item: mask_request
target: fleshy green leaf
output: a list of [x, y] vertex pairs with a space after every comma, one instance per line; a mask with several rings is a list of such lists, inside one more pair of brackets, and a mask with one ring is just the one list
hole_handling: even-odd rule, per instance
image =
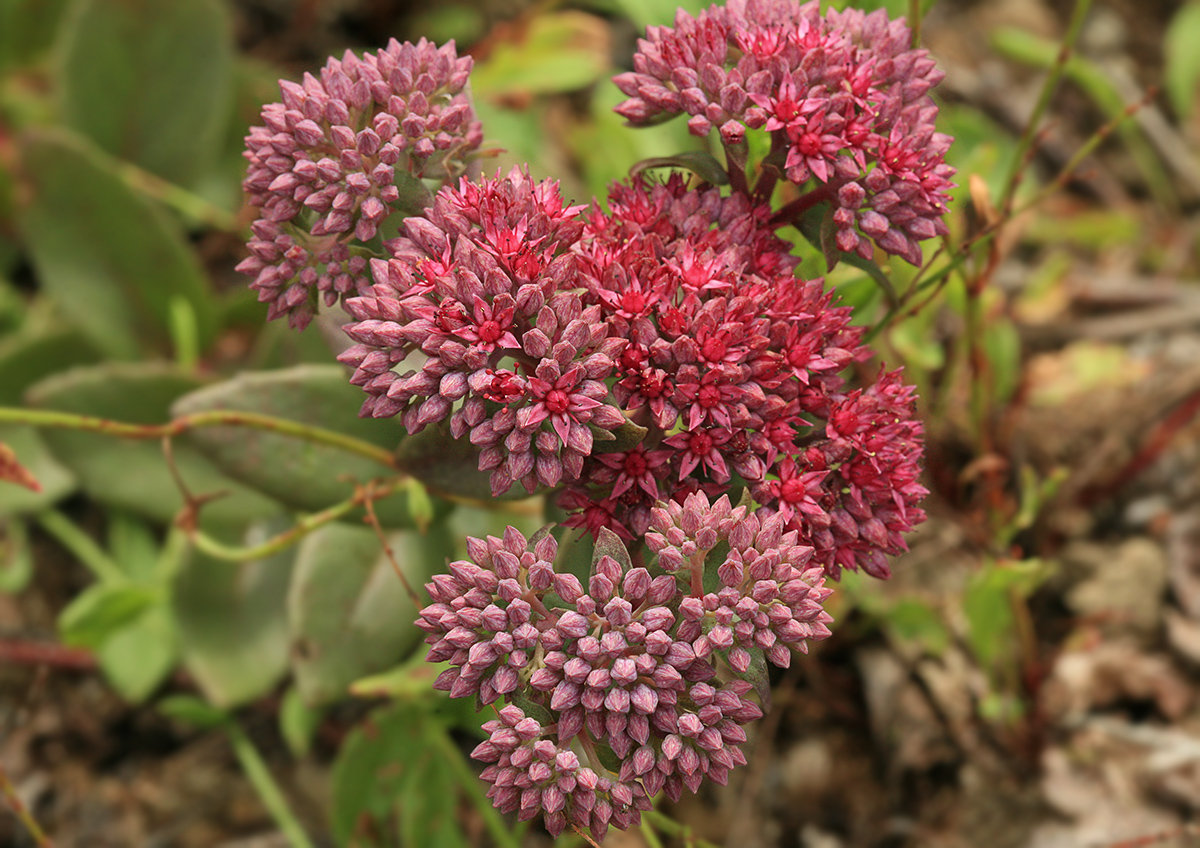
[[225, 711], [191, 695], [176, 695], [165, 698], [157, 704], [159, 712], [166, 717], [180, 721], [200, 729], [207, 729], [222, 725], [229, 717]]
[[98, 362], [102, 357], [100, 351], [77, 331], [60, 328], [40, 333], [23, 333], [0, 341], [0, 405], [13, 406], [20, 404], [27, 388], [42, 379], [75, 366]]
[[25, 190], [17, 210], [17, 222], [27, 242], [41, 287], [56, 300], [65, 315], [112, 359], [138, 359], [147, 348], [167, 355], [172, 348], [169, 330], [173, 299], [186, 300], [195, 318], [197, 337], [203, 350], [215, 336], [214, 302], [205, 276], [178, 225], [161, 210], [129, 188], [106, 157], [65, 136], [46, 133], [27, 136], [20, 148]]
[[[121, 440], [105, 434], [46, 428], [41, 435], [57, 460], [74, 473], [83, 489], [95, 500], [161, 521], [170, 521], [184, 504], [158, 440]], [[108, 364], [78, 369], [45, 380], [30, 389], [27, 400], [36, 407], [93, 416], [136, 424], [162, 424], [169, 420], [169, 408], [175, 399], [200, 385], [200, 380], [162, 364]], [[279, 513], [278, 505], [221, 474], [183, 438], [173, 441], [172, 457], [180, 476], [193, 494], [227, 493], [203, 507], [202, 518], [220, 523], [237, 524]]]
[[[215, 559], [192, 550], [175, 582], [172, 605], [181, 638], [183, 661], [209, 701], [222, 708], [230, 708], [252, 700], [271, 690], [287, 672], [288, 644], [285, 602], [295, 552], [290, 550], [268, 559], [246, 563], [232, 563]], [[250, 545], [259, 542], [279, 528], [259, 525], [252, 528], [244, 542]]]
[[759, 648], [748, 648], [751, 659], [749, 667], [742, 677], [753, 686], [755, 691], [758, 696], [764, 712], [769, 711], [771, 706], [771, 690], [768, 675], [768, 667], [764, 652]]
[[40, 491], [34, 491], [9, 483], [0, 482], [0, 517], [35, 512], [48, 507], [75, 489], [72, 475], [53, 458], [37, 431], [29, 427], [3, 424], [0, 428], [0, 444], [6, 444], [14, 453], [21, 464], [27, 468], [40, 485]]
[[307, 707], [296, 686], [291, 686], [283, 696], [279, 714], [280, 732], [293, 756], [304, 757], [309, 753], [314, 735], [324, 715], [324, 709]]
[[[191, 441], [225, 473], [287, 505], [306, 511], [321, 510], [352, 496], [355, 484], [390, 475], [387, 468], [371, 460], [342, 450], [256, 429], [232, 426], [207, 428], [192, 432]], [[358, 418], [363, 393], [348, 383], [340, 366], [302, 366], [277, 371], [244, 374], [233, 379], [199, 389], [179, 399], [171, 409], [176, 416], [221, 409], [262, 413], [345, 434], [391, 451], [404, 436], [404, 431], [394, 419]], [[375, 504], [377, 518], [387, 526], [414, 526], [412, 507], [423, 505], [410, 502], [414, 494], [404, 492]]]
[[1189, 118], [1194, 114], [1200, 85], [1200, 52], [1195, 48], [1200, 41], [1200, 3], [1191, 2], [1179, 9], [1168, 25], [1164, 40], [1165, 65], [1164, 70], [1164, 85], [1174, 110], [1182, 118]]
[[168, 608], [164, 603], [158, 603], [148, 608], [111, 635], [98, 649], [98, 659], [106, 678], [125, 700], [136, 703], [143, 701], [153, 693], [175, 666], [179, 653], [178, 636]]
[[192, 186], [214, 159], [229, 114], [233, 54], [232, 29], [226, 5], [216, 0], [81, 0], [64, 23], [58, 80], [62, 116], [67, 125], [93, 140], [102, 149], [179, 185]]
[[630, 451], [638, 445], [642, 443], [648, 433], [648, 429], [628, 421], [611, 432], [589, 425], [594, 437], [593, 453], [617, 453]]
[[982, 667], [991, 670], [1003, 662], [1013, 649], [1013, 635], [1016, 622], [1013, 605], [1015, 599], [1026, 597], [1054, 572], [1046, 563], [1036, 559], [1018, 562], [989, 563], [971, 579], [963, 599], [963, 610], [968, 621], [967, 641]]
[[0, 73], [19, 66], [29, 64], [37, 59], [38, 54], [48, 49], [53, 39], [58, 24], [68, 0], [3, 0], [0, 4]]
[[655, 168], [681, 168], [692, 172], [708, 183], [719, 186], [729, 184], [729, 177], [724, 167], [716, 158], [706, 151], [691, 151], [670, 156], [649, 158], [636, 163], [631, 169], [631, 174], [635, 176], [648, 169]]
[[65, 644], [94, 648], [102, 645], [112, 636], [135, 620], [161, 599], [161, 593], [151, 587], [135, 584], [110, 584], [102, 583], [91, 586], [75, 598], [59, 616], [59, 630]]
[[444, 426], [435, 425], [405, 439], [396, 451], [397, 464], [400, 469], [421, 481], [431, 493], [447, 497], [481, 501], [526, 499], [532, 495], [519, 484], [494, 499], [491, 493], [488, 473], [479, 471], [478, 464], [479, 450], [466, 438], [454, 440]]
[[24, 589], [33, 575], [33, 561], [32, 552], [28, 543], [28, 529], [23, 520], [16, 518], [0, 519], [0, 594], [15, 594]]
[[604, 556], [610, 556], [621, 565], [623, 572], [628, 572], [632, 567], [629, 553], [624, 543], [615, 532], [606, 527], [601, 527], [593, 549], [592, 559], [593, 571], [597, 561]]
[[[298, 549], [288, 600], [292, 664], [298, 691], [308, 705], [322, 704], [347, 696], [350, 684], [361, 677], [384, 671], [401, 660], [420, 639], [421, 632], [414, 623], [417, 612], [393, 566], [380, 549], [380, 542], [373, 529], [343, 525], [328, 525], [309, 535]], [[388, 536], [395, 560], [417, 593], [431, 576], [441, 570], [454, 544], [446, 528], [440, 524], [424, 536], [410, 530]]]

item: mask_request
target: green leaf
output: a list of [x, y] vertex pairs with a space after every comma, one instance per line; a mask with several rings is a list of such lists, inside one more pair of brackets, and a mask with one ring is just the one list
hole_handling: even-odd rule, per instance
[[153, 530], [148, 524], [128, 514], [113, 510], [108, 516], [107, 545], [111, 557], [132, 580], [153, 584], [160, 556], [159, 545]]
[[0, 0], [0, 74], [14, 68], [33, 63], [41, 53], [50, 47], [68, 0]]
[[[41, 435], [57, 460], [75, 474], [83, 488], [93, 499], [163, 522], [173, 519], [184, 503], [158, 440], [127, 440], [102, 434], [47, 428]], [[137, 424], [160, 424], [169, 420], [169, 408], [175, 399], [202, 384], [200, 380], [163, 364], [110, 363], [76, 370], [43, 381], [30, 389], [27, 396], [32, 406]], [[173, 441], [172, 457], [180, 476], [193, 494], [227, 493], [203, 507], [202, 518], [220, 523], [237, 524], [279, 513], [278, 504], [220, 474], [198, 451], [181, 438]]]
[[637, 162], [630, 170], [631, 175], [635, 176], [650, 168], [671, 168], [688, 170], [700, 177], [704, 181], [713, 185], [721, 186], [729, 184], [729, 177], [723, 164], [706, 151], [691, 151], [665, 157], [653, 157]]
[[175, 695], [162, 699], [158, 704], [158, 711], [167, 718], [174, 719], [201, 729], [207, 729], [217, 727], [225, 723], [229, 717], [225, 711], [206, 702], [198, 697], [190, 695]]
[[643, 442], [648, 432], [648, 429], [628, 421], [611, 432], [589, 425], [594, 438], [593, 453], [617, 453], [630, 451]]
[[233, 53], [232, 28], [225, 3], [213, 0], [81, 0], [64, 23], [58, 73], [60, 111], [66, 124], [94, 141], [103, 150], [180, 185], [192, 186], [214, 159], [230, 110]]
[[324, 716], [324, 709], [307, 707], [296, 686], [291, 686], [284, 694], [280, 708], [279, 722], [281, 734], [291, 753], [298, 758], [306, 757], [311, 749], [312, 740]]
[[432, 425], [403, 441], [396, 452], [397, 466], [404, 472], [420, 480], [431, 493], [451, 498], [460, 498], [485, 502], [493, 500], [521, 500], [532, 496], [519, 484], [497, 497], [492, 496], [488, 473], [479, 471], [478, 466], [479, 451], [467, 438], [453, 439], [444, 425]]
[[[190, 440], [227, 474], [289, 506], [306, 511], [321, 510], [353, 496], [355, 484], [390, 475], [389, 470], [378, 463], [346, 451], [256, 429], [232, 426], [206, 428], [192, 432]], [[390, 450], [404, 437], [404, 430], [395, 419], [358, 418], [363, 394], [348, 382], [341, 366], [302, 366], [276, 371], [244, 374], [233, 379], [196, 390], [176, 401], [171, 413], [178, 416], [213, 410], [232, 410], [261, 413], [342, 433]], [[379, 502], [375, 507], [377, 518], [387, 526], [414, 526], [414, 521], [412, 493], [404, 493]]]
[[374, 712], [364, 725], [352, 732], [343, 745], [333, 769], [332, 828], [337, 845], [356, 846], [393, 842], [382, 835], [397, 830], [398, 844], [404, 848], [465, 848], [469, 843], [459, 823], [460, 792], [453, 765], [447, 761], [439, 742], [446, 731], [418, 704], [399, 704]]
[[178, 635], [166, 603], [156, 603], [108, 637], [97, 651], [100, 666], [107, 679], [125, 700], [134, 703], [142, 702], [154, 692], [174, 668], [179, 656]]
[[133, 584], [113, 584], [101, 583], [88, 587], [61, 612], [58, 623], [61, 637], [67, 645], [95, 648], [102, 645], [117, 632], [128, 625], [161, 600], [162, 593], [149, 586]]
[[[397, 663], [418, 643], [422, 634], [414, 623], [417, 611], [393, 565], [380, 550], [380, 542], [373, 529], [343, 525], [326, 525], [308, 536], [297, 551], [295, 568], [288, 595], [288, 614], [291, 637], [291, 655], [297, 690], [309, 706], [326, 703], [347, 696], [350, 684], [359, 678], [386, 670]], [[402, 569], [410, 585], [420, 593], [425, 582], [444, 567], [447, 553], [453, 549], [453, 540], [443, 524], [423, 536], [411, 531], [393, 534], [388, 539], [397, 565]]]
[[770, 711], [771, 705], [771, 689], [768, 674], [768, 667], [764, 651], [757, 647], [747, 649], [751, 659], [749, 667], [742, 677], [753, 686], [755, 691], [758, 696], [764, 712]]
[[198, 340], [203, 349], [213, 341], [216, 328], [211, 294], [205, 275], [178, 225], [160, 209], [130, 189], [104, 156], [63, 135], [44, 133], [26, 136], [20, 147], [24, 184], [16, 219], [29, 247], [41, 287], [53, 297], [69, 320], [112, 359], [138, 359], [147, 348], [165, 354], [171, 352], [170, 325], [173, 298], [185, 299], [195, 316]]
[[[184, 663], [209, 701], [225, 709], [251, 701], [272, 689], [287, 672], [288, 642], [285, 600], [295, 551], [284, 552], [268, 559], [246, 563], [232, 563], [214, 559], [194, 550], [189, 555], [174, 583], [172, 607], [180, 633]], [[262, 541], [280, 528], [261, 523], [253, 526], [241, 541], [251, 545]]]
[[1200, 41], [1200, 3], [1192, 2], [1181, 7], [1169, 23], [1164, 38], [1164, 86], [1176, 114], [1185, 120], [1195, 114], [1198, 91], [1200, 87], [1200, 52], [1195, 48]]
[[16, 594], [26, 587], [33, 574], [33, 557], [28, 541], [28, 530], [24, 521], [17, 518], [0, 519], [0, 594]]
[[996, 403], [1005, 405], [1016, 391], [1022, 377], [1023, 370], [1022, 343], [1018, 329], [1012, 321], [1001, 317], [988, 322], [984, 331], [983, 346], [987, 355], [992, 385], [990, 390]]
[[71, 473], [56, 461], [38, 432], [30, 427], [15, 425], [0, 425], [0, 444], [8, 445], [41, 486], [41, 492], [34, 492], [23, 487], [0, 482], [0, 517], [31, 513], [41, 511], [71, 493], [75, 487], [75, 481]]
[[1034, 559], [1018, 562], [989, 563], [971, 579], [963, 598], [963, 609], [968, 621], [967, 640], [981, 666], [989, 668], [1002, 661], [1012, 649], [1016, 621], [1013, 608], [1014, 601], [1028, 596], [1051, 575], [1052, 571], [1044, 561]]
[[950, 644], [951, 636], [945, 624], [935, 609], [928, 604], [915, 598], [903, 598], [898, 600], [883, 615], [883, 624], [891, 636], [899, 641], [917, 645], [925, 652], [934, 656], [941, 656]]
[[599, 532], [593, 549], [592, 558], [593, 574], [597, 562], [604, 556], [609, 556], [620, 564], [623, 572], [627, 572], [633, 568], [627, 547], [617, 534], [608, 528], [602, 527]]
[[79, 332], [61, 327], [37, 333], [22, 333], [0, 341], [0, 405], [11, 406], [19, 405], [27, 388], [44, 378], [75, 366], [94, 363], [101, 360], [103, 354]]

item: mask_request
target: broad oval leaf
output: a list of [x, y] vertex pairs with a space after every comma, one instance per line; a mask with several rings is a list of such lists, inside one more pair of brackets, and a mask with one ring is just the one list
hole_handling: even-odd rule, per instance
[[[404, 658], [419, 640], [422, 632], [414, 625], [417, 611], [394, 567], [381, 550], [380, 539], [371, 528], [329, 524], [306, 537], [297, 552], [295, 568], [287, 597], [292, 663], [298, 691], [307, 705], [319, 705], [345, 696], [354, 680], [388, 669]], [[443, 569], [454, 544], [446, 527], [439, 524], [424, 535], [409, 531], [391, 534], [388, 539], [396, 563], [415, 592], [423, 593], [422, 585], [434, 574]]]
[[168, 329], [179, 303], [185, 304], [191, 313], [202, 350], [215, 338], [213, 298], [204, 274], [176, 222], [133, 190], [115, 172], [114, 164], [103, 155], [66, 136], [48, 132], [26, 136], [19, 148], [22, 183], [16, 219], [29, 247], [41, 287], [52, 296], [69, 320], [112, 359], [138, 359], [147, 348], [165, 354], [173, 348]]
[[85, 0], [76, 4], [63, 26], [59, 54], [58, 81], [61, 113], [67, 125], [93, 140], [100, 148], [179, 185], [192, 186], [215, 159], [230, 111], [233, 75], [233, 32], [226, 5], [216, 0]]
[[164, 604], [154, 604], [113, 634], [98, 649], [98, 657], [101, 668], [109, 682], [125, 700], [136, 703], [143, 701], [153, 693], [173, 669], [178, 659], [179, 649], [177, 632], [168, 607]]
[[633, 567], [627, 547], [617, 534], [607, 527], [602, 527], [599, 532], [593, 549], [592, 560], [592, 573], [595, 573], [596, 564], [603, 556], [608, 556], [617, 561], [621, 567], [623, 573], [628, 573]]
[[27, 388], [42, 379], [76, 366], [96, 363], [102, 359], [102, 352], [76, 331], [62, 328], [40, 333], [21, 333], [0, 342], [0, 405], [11, 406], [19, 405]]
[[[232, 426], [202, 428], [191, 433], [190, 440], [228, 475], [290, 506], [307, 512], [324, 509], [353, 496], [355, 484], [395, 474], [370, 459], [335, 448], [261, 430]], [[341, 433], [391, 451], [404, 436], [403, 428], [393, 419], [358, 418], [362, 392], [349, 383], [341, 366], [305, 366], [275, 371], [243, 374], [233, 379], [196, 390], [179, 399], [171, 409], [176, 416], [223, 409], [265, 414]], [[381, 523], [387, 526], [413, 526], [411, 494], [402, 493], [378, 502], [374, 509]]]
[[51, 45], [68, 0], [4, 0], [0, 5], [0, 74], [6, 73], [14, 68], [34, 64]]
[[134, 621], [161, 600], [161, 592], [152, 587], [131, 583], [114, 584], [98, 583], [91, 586], [75, 598], [61, 613], [58, 624], [62, 640], [69, 645], [96, 648], [101, 646], [114, 635]]
[[402, 441], [396, 453], [396, 461], [399, 468], [417, 479], [431, 492], [444, 497], [486, 502], [494, 500], [521, 500], [533, 496], [518, 484], [498, 496], [492, 496], [488, 473], [478, 470], [479, 451], [467, 438], [453, 439], [444, 425], [433, 425]]
[[[180, 636], [182, 660], [210, 703], [225, 709], [249, 702], [271, 690], [286, 675], [288, 663], [288, 639], [285, 601], [295, 553], [292, 548], [267, 559], [242, 563], [218, 560], [194, 550], [190, 552], [174, 582], [171, 606]], [[260, 543], [288, 526], [284, 522], [254, 524], [237, 542], [248, 545]]]
[[[46, 428], [41, 436], [57, 460], [74, 474], [83, 490], [95, 500], [161, 521], [172, 520], [185, 503], [158, 440], [129, 440], [98, 433]], [[164, 364], [111, 363], [72, 370], [31, 386], [26, 399], [36, 407], [136, 424], [162, 424], [169, 420], [169, 407], [175, 399], [202, 384], [199, 379]], [[204, 506], [200, 517], [214, 522], [238, 525], [280, 512], [280, 505], [222, 475], [184, 439], [175, 439], [171, 456], [181, 478], [194, 495], [225, 493]]]

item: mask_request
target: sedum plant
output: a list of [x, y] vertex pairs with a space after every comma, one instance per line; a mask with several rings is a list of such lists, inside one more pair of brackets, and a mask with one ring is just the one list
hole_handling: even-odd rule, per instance
[[[80, 0], [62, 20], [64, 51], [52, 81], [71, 126], [24, 126], [15, 139], [14, 217], [51, 313], [23, 316], [18, 337], [0, 347], [0, 404], [0, 435], [0, 481], [19, 484], [0, 492], [0, 592], [29, 577], [30, 558], [7, 565], [34, 523], [68, 549], [96, 578], [60, 614], [62, 642], [89, 650], [116, 691], [134, 703], [160, 694], [178, 666], [186, 668], [204, 699], [175, 693], [158, 702], [162, 712], [201, 727], [221, 728], [292, 845], [311, 844], [232, 712], [292, 679], [279, 708], [283, 736], [302, 753], [327, 707], [347, 694], [395, 696], [340, 747], [330, 806], [334, 839], [347, 844], [397, 811], [401, 844], [426, 844], [456, 817], [461, 786], [497, 844], [517, 844], [497, 810], [600, 841], [610, 827], [633, 827], [661, 795], [675, 800], [745, 763], [746, 728], [770, 705], [767, 672], [830, 634], [830, 585], [847, 569], [883, 579], [922, 513], [922, 430], [914, 390], [896, 370], [872, 368], [864, 323], [819, 276], [799, 274], [801, 255], [854, 265], [888, 286], [876, 257], [920, 264], [922, 241], [944, 235], [951, 172], [929, 92], [942, 76], [901, 20], [787, 0], [735, 0], [648, 30], [618, 88], [617, 113], [634, 129], [679, 118], [704, 150], [645, 160], [598, 199], [580, 198], [525, 166], [494, 168], [471, 94], [473, 59], [425, 40], [337, 58], [298, 82], [285, 81], [243, 141], [219, 148], [234, 93], [229, 20], [223, 0], [177, 0], [134, 12], [104, 0]], [[270, 319], [307, 332], [296, 369], [243, 295], [212, 292], [184, 226], [238, 231], [236, 217], [202, 193], [242, 177], [253, 220], [241, 269]], [[483, 789], [429, 699], [431, 686], [486, 713], [475, 757]], [[102, 545], [55, 506], [78, 490], [106, 511]], [[492, 518], [456, 505], [534, 497], [536, 516]], [[219, 375], [236, 338], [254, 338], [258, 372]], [[549, 67], [574, 62], [570, 23], [544, 16], [541, 43], [570, 43]], [[211, 89], [212, 101], [164, 113], [153, 104]], [[343, 330], [336, 366], [310, 325]], [[423, 636], [435, 668], [399, 663]], [[94, 29], [126, 45], [98, 55]], [[495, 67], [474, 79], [482, 91], [504, 77]], [[196, 138], [212, 139], [207, 162], [193, 151]], [[119, 85], [143, 80], [135, 98]]]
[[822, 13], [816, 1], [736, 0], [646, 31], [630, 71], [614, 80], [628, 98], [616, 110], [635, 128], [687, 114], [688, 131], [720, 147], [721, 157], [693, 153], [652, 163], [672, 168], [663, 177], [644, 169], [611, 188], [606, 202], [573, 204], [554, 181], [536, 181], [525, 167], [481, 177], [481, 129], [469, 100], [470, 59], [424, 41], [330, 61], [319, 75], [281, 84], [282, 102], [268, 105], [247, 140], [246, 194], [260, 211], [243, 269], [274, 317], [302, 329], [321, 308], [342, 304], [350, 345], [339, 357], [365, 395], [361, 415], [397, 419], [408, 433], [401, 465], [436, 492], [461, 493], [452, 477], [482, 473], [492, 497], [549, 493], [568, 527], [595, 539], [590, 575], [573, 574], [549, 531], [466, 539], [468, 555], [425, 586], [432, 601], [419, 612], [431, 662], [446, 664], [433, 686], [496, 711], [474, 753], [495, 806], [524, 820], [541, 813], [551, 833], [631, 827], [660, 791], [673, 800], [745, 762], [743, 726], [761, 715], [766, 663], [787, 667], [792, 654], [829, 635], [825, 581], [850, 568], [883, 578], [907, 531], [920, 522], [922, 427], [914, 417], [914, 391], [892, 370], [851, 386], [845, 371], [870, 357], [861, 330], [820, 279], [801, 279], [788, 231], [814, 233], [831, 266], [846, 253], [868, 261], [877, 249], [919, 265], [922, 240], [944, 234], [951, 173], [929, 92], [942, 76], [902, 22], [852, 9]]

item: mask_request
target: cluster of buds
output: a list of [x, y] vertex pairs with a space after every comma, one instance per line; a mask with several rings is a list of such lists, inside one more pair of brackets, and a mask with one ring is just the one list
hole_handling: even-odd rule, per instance
[[263, 126], [252, 127], [246, 139], [249, 168], [243, 186], [250, 204], [260, 209], [249, 245], [251, 255], [237, 269], [252, 276], [260, 300], [269, 304], [269, 319], [287, 316], [292, 327], [303, 329], [315, 314], [318, 292], [328, 306], [370, 284], [366, 258], [353, 250], [354, 243], [374, 239], [382, 222], [395, 210], [415, 214], [426, 189], [420, 179], [448, 181], [462, 173], [472, 152], [482, 143], [482, 130], [465, 92], [472, 59], [457, 56], [453, 42], [440, 48], [422, 39], [417, 45], [392, 40], [385, 49], [359, 57], [348, 51], [340, 61], [331, 57], [317, 78], [305, 73], [302, 84], [281, 80], [282, 102], [269, 104], [262, 111]]
[[457, 697], [475, 697], [484, 706], [506, 695], [512, 702], [483, 727], [490, 735], [472, 754], [487, 765], [482, 776], [497, 807], [525, 819], [543, 810], [547, 827], [555, 836], [570, 824], [600, 840], [611, 823], [623, 829], [636, 823], [656, 793], [678, 801], [684, 790], [696, 792], [705, 777], [723, 785], [731, 768], [744, 763], [745, 724], [762, 716], [747, 676], [764, 686], [763, 659], [786, 667], [792, 652], [828, 635], [823, 569], [812, 564], [813, 551], [776, 514], [763, 519], [724, 496], [713, 502], [699, 492], [654, 509], [645, 543], [656, 556], [650, 567], [634, 567], [623, 543], [612, 532], [602, 532], [586, 587], [575, 574], [555, 570], [556, 542], [548, 532], [530, 541], [510, 526], [502, 538], [468, 539], [469, 561], [457, 561], [426, 587], [434, 602], [421, 611], [418, 625], [427, 632], [429, 659], [450, 664], [433, 685]]
[[934, 128], [937, 109], [927, 93], [944, 77], [925, 50], [912, 49], [910, 29], [900, 20], [890, 22], [884, 9], [868, 14], [856, 9], [821, 13], [819, 0], [800, 5], [792, 0], [732, 0], [725, 7], [713, 7], [694, 18], [680, 10], [674, 28], [650, 27], [634, 58], [634, 71], [615, 77], [616, 84], [629, 98], [616, 109], [634, 125], [648, 124], [674, 114], [688, 114], [690, 132], [706, 137], [715, 126], [726, 148], [743, 146], [747, 129], [770, 132], [773, 152], [765, 163], [808, 192], [794, 202], [797, 213], [823, 200], [832, 203], [837, 248], [870, 257], [873, 245], [920, 265], [919, 241], [947, 233], [943, 220], [953, 171], [943, 160], [951, 139]]
[[[836, 250], [869, 257], [876, 248], [919, 264], [919, 241], [945, 232], [949, 138], [936, 132], [929, 90], [942, 76], [902, 23], [852, 10], [821, 15], [817, 0], [734, 0], [665, 28], [651, 28], [618, 86], [630, 97], [616, 110], [636, 126], [683, 113], [694, 135], [720, 134], [728, 179], [639, 176], [612, 187], [606, 205], [571, 205], [554, 181], [535, 181], [526, 168], [475, 179], [462, 175], [482, 139], [465, 87], [470, 63], [449, 47], [392, 43], [379, 54], [331, 60], [320, 76], [282, 85], [283, 103], [269, 105], [248, 139], [246, 192], [261, 211], [244, 265], [271, 314], [303, 328], [323, 300], [344, 305], [351, 346], [338, 357], [365, 393], [362, 415], [398, 418], [410, 435], [433, 430], [432, 459], [451, 439], [468, 441], [492, 494], [550, 492], [569, 527], [591, 534], [596, 554], [586, 577], [556, 566], [557, 543], [547, 530], [528, 540], [511, 527], [502, 538], [468, 539], [467, 556], [427, 585], [433, 602], [419, 613], [432, 661], [448, 664], [435, 686], [497, 712], [475, 752], [495, 806], [524, 820], [541, 812], [551, 833], [630, 827], [660, 791], [673, 800], [744, 762], [745, 725], [760, 716], [767, 663], [782, 667], [828, 633], [824, 582], [851, 568], [884, 578], [908, 531], [920, 522], [922, 434], [913, 391], [894, 370], [865, 379], [863, 331], [820, 280], [797, 277], [795, 248], [778, 233], [824, 203]], [[752, 164], [746, 134], [767, 133], [771, 152]]]

